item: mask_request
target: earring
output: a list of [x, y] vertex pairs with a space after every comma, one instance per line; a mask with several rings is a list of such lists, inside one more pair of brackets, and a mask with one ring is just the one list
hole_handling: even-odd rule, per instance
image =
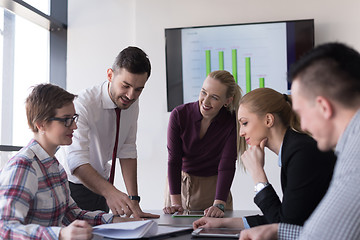
[[224, 107], [228, 107], [228, 104], [224, 104]]
[[40, 131], [40, 134], [43, 135], [46, 133], [44, 131]]

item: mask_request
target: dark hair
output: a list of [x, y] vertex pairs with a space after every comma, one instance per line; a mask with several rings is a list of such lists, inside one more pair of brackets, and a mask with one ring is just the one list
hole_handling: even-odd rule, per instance
[[302, 84], [301, 86], [305, 88], [304, 93], [311, 97], [322, 95], [338, 102], [345, 106], [352, 107], [358, 106], [360, 103], [360, 54], [355, 50], [341, 43], [329, 43], [318, 46], [302, 57], [299, 61], [292, 66], [289, 73], [289, 81], [291, 82], [296, 79]]
[[36, 126], [36, 122], [41, 121], [46, 121], [50, 118], [55, 116], [56, 110], [70, 103], [72, 103], [76, 95], [70, 93], [58, 86], [50, 84], [41, 84], [34, 86], [32, 91], [26, 100], [26, 112], [29, 128], [34, 132], [39, 132]]
[[129, 46], [121, 51], [116, 58], [114, 63], [113, 64], [112, 68], [114, 72], [116, 72], [122, 68], [126, 69], [129, 72], [135, 74], [140, 74], [147, 73], [148, 77], [148, 79], [151, 73], [151, 65], [149, 59], [147, 55], [144, 51], [137, 47]]
[[292, 109], [292, 102], [291, 97], [285, 94], [282, 94], [270, 88], [259, 88], [251, 91], [243, 96], [240, 101], [240, 105], [245, 105], [250, 112], [254, 113], [259, 116], [264, 116], [268, 113], [274, 114], [275, 120], [279, 119], [286, 128], [290, 127], [298, 132], [302, 132], [299, 119], [296, 113]]

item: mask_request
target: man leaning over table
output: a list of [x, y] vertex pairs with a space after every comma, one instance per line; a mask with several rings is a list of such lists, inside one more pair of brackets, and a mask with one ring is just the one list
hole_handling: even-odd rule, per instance
[[360, 239], [360, 158], [360, 54], [352, 48], [340, 43], [329, 43], [317, 47], [305, 56], [291, 69], [290, 78], [292, 85], [293, 108], [300, 115], [302, 128], [310, 132], [317, 141], [319, 150], [327, 150], [335, 148], [335, 152], [338, 157], [332, 181], [325, 196], [303, 227], [283, 223], [266, 225], [242, 231], [240, 240], [255, 239], [298, 239], [302, 240], [309, 239], [323, 240], [338, 239]]
[[[137, 187], [137, 155], [136, 144], [137, 122], [139, 110], [138, 99], [150, 75], [151, 65], [147, 55], [138, 47], [127, 47], [118, 54], [112, 67], [107, 70], [107, 81], [82, 91], [74, 102], [76, 111], [79, 115], [78, 129], [74, 134], [73, 144], [65, 148], [64, 152], [59, 155], [67, 172], [71, 191], [71, 196], [82, 209], [107, 211], [111, 210], [114, 214], [138, 217], [158, 217], [160, 216], [142, 212], [139, 204], [140, 200]], [[128, 195], [117, 189], [112, 183], [114, 178], [116, 158], [119, 158], [123, 177]], [[108, 164], [111, 159], [113, 164]]]

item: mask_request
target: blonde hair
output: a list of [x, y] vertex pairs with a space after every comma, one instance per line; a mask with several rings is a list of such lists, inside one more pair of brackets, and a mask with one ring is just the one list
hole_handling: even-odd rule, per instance
[[292, 110], [292, 102], [291, 97], [285, 94], [282, 94], [270, 88], [258, 88], [244, 95], [240, 100], [239, 105], [244, 104], [250, 112], [252, 112], [261, 117], [267, 115], [265, 114], [270, 113], [274, 115], [275, 119], [279, 119], [283, 125], [287, 128], [289, 127], [298, 132], [302, 132], [298, 115]]
[[[219, 81], [220, 83], [224, 84], [227, 88], [226, 97], [228, 98], [233, 97], [233, 99], [231, 103], [226, 106], [227, 110], [231, 112], [231, 113], [235, 113], [237, 133], [239, 132], [239, 123], [237, 120], [237, 114], [239, 106], [240, 99], [242, 98], [242, 91], [239, 85], [236, 83], [234, 78], [232, 74], [227, 71], [223, 70], [218, 70], [210, 73], [208, 76]], [[245, 139], [237, 134], [237, 149], [241, 154], [246, 150], [247, 146]]]

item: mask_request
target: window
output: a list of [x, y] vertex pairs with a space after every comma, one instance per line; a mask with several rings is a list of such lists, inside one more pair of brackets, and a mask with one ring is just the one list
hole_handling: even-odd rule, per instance
[[[31, 86], [41, 83], [51, 82], [64, 88], [66, 87], [66, 47], [67, 0], [1, 0], [0, 5], [0, 107], [1, 114], [0, 121], [0, 170], [5, 160], [9, 159], [8, 151], [17, 151], [13, 146], [24, 146], [32, 138], [32, 133], [29, 129], [26, 118], [25, 109], [25, 100], [31, 90]], [[5, 155], [1, 151], [7, 151]]]
[[48, 15], [50, 15], [50, 4], [49, 0], [22, 0], [25, 2], [42, 12]]
[[33, 136], [27, 125], [24, 102], [29, 92], [30, 87], [39, 83], [49, 82], [49, 32], [45, 29], [29, 21], [4, 9], [5, 20], [5, 24], [9, 24], [15, 26], [4, 37], [3, 43], [13, 41], [13, 44], [9, 43], [5, 45], [11, 45], [13, 49], [4, 49], [3, 63], [12, 57], [14, 61], [6, 63], [6, 70], [4, 67], [2, 81], [2, 91], [3, 95], [2, 104], [2, 118], [1, 140], [2, 144], [22, 146], [26, 144], [28, 140]]

